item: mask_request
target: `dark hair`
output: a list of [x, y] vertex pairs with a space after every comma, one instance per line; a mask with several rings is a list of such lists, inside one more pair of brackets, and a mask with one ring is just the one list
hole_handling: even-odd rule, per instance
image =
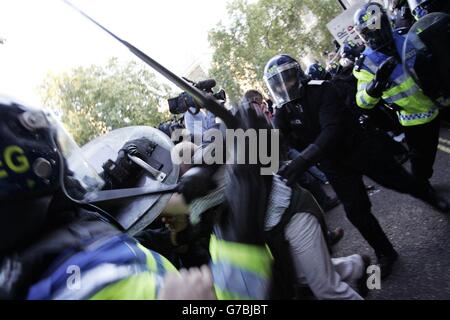
[[244, 96], [244, 100], [248, 101], [248, 102], [252, 101], [255, 97], [261, 97], [261, 99], [264, 99], [263, 95], [259, 91], [255, 90], [252, 89], [245, 92]]

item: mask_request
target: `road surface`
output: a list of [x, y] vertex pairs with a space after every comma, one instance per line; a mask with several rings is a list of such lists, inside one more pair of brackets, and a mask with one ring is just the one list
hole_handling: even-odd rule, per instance
[[[427, 205], [409, 196], [385, 189], [366, 178], [366, 183], [375, 185], [377, 190], [370, 196], [373, 206], [373, 212], [398, 252], [400, 256], [391, 276], [381, 282], [381, 290], [371, 290], [366, 299], [450, 299], [450, 214], [444, 215], [434, 210]], [[375, 256], [365, 241], [346, 218], [341, 205], [325, 215], [330, 227], [342, 226], [345, 230], [345, 237], [334, 247], [334, 256], [350, 255], [354, 253], [369, 254], [375, 262]], [[450, 200], [450, 128], [442, 128], [440, 136], [439, 149], [434, 169], [434, 175], [431, 181], [437, 190]], [[331, 189], [327, 189], [328, 193], [332, 193]]]

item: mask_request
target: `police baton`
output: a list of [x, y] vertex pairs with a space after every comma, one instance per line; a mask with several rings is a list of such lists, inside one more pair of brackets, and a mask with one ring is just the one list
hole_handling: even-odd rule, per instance
[[228, 129], [236, 129], [236, 118], [227, 110], [213, 97], [206, 94], [183, 79], [179, 77], [137, 48], [131, 44], [117, 36], [67, 0], [61, 0], [103, 30], [126, 47], [135, 55], [148, 65], [165, 77], [177, 86], [192, 96], [199, 104], [223, 120]]

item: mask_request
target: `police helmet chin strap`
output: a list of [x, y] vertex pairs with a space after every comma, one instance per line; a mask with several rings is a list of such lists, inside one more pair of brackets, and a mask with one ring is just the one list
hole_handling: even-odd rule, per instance
[[92, 192], [87, 193], [81, 202], [87, 204], [97, 203], [116, 200], [132, 198], [136, 197], [154, 195], [158, 194], [159, 195], [177, 192], [179, 187], [178, 184], [175, 184], [158, 187], [145, 187], [129, 188], [121, 189], [107, 190]]
[[159, 195], [177, 192], [178, 190], [178, 184], [165, 186], [157, 188], [151, 187], [144, 187], [123, 189], [105, 190], [94, 192], [89, 192], [80, 200], [73, 198], [67, 190], [65, 184], [64, 177], [65, 179], [65, 165], [64, 158], [57, 147], [57, 151], [60, 162], [59, 182], [64, 195], [71, 201], [83, 207], [89, 208], [103, 220], [113, 224], [121, 230], [126, 232], [126, 228], [114, 217], [106, 211], [93, 204], [124, 199], [130, 199], [136, 197], [154, 195]]
[[114, 225], [122, 231], [125, 231], [125, 229], [120, 222], [116, 219], [110, 214], [104, 210], [88, 202], [82, 200], [78, 200], [72, 197], [67, 190], [65, 184], [65, 160], [60, 150], [59, 149], [55, 139], [53, 140], [60, 163], [59, 170], [59, 183], [62, 190], [65, 196], [71, 201], [83, 207], [88, 207], [86, 208], [94, 209], [93, 212], [95, 214], [102, 220], [106, 222]]

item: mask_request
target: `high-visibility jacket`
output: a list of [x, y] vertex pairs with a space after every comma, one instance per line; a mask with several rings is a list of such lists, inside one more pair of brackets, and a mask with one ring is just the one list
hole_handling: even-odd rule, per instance
[[[123, 299], [132, 300], [143, 299], [147, 300], [156, 299], [163, 284], [163, 278], [167, 272], [178, 272], [171, 263], [161, 255], [144, 247], [133, 238], [125, 234], [120, 234], [97, 239], [87, 244], [82, 248], [74, 248], [66, 250], [63, 255], [58, 258], [40, 280], [29, 288], [27, 298], [33, 300], [40, 299]], [[266, 297], [271, 267], [271, 256], [267, 248], [227, 242], [213, 237], [211, 244], [211, 254], [213, 258], [211, 265], [216, 295], [220, 299], [242, 298], [253, 299], [262, 299]]]
[[[424, 93], [409, 75], [405, 73], [400, 62], [395, 68], [389, 78], [390, 84], [381, 97], [387, 104], [396, 105], [401, 108], [397, 113], [400, 123], [404, 126], [411, 126], [429, 123], [438, 116], [439, 112], [438, 106], [428, 97]], [[380, 98], [371, 97], [366, 90], [367, 85], [374, 79], [376, 72], [381, 64], [390, 57], [380, 52], [375, 51], [367, 47], [362, 54], [361, 60], [355, 67], [353, 73], [358, 80], [358, 88], [356, 98], [357, 105], [364, 109], [370, 109], [376, 106], [380, 100]], [[393, 33], [395, 44], [400, 56], [401, 56], [404, 41], [405, 37], [396, 33]], [[450, 101], [445, 101], [443, 105], [448, 105]]]

